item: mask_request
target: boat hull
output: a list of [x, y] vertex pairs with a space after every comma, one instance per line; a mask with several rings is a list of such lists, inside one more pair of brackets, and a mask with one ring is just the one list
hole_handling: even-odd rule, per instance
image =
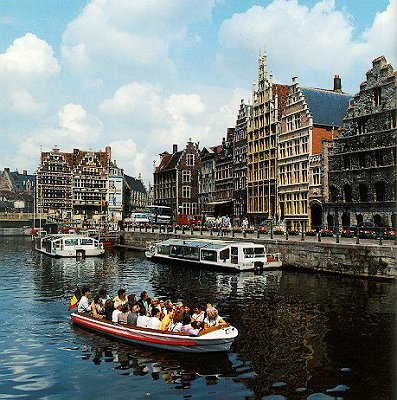
[[135, 344], [144, 345], [165, 350], [181, 352], [196, 353], [228, 352], [234, 340], [238, 333], [237, 329], [233, 327], [223, 328], [213, 331], [201, 336], [191, 336], [187, 335], [135, 327], [124, 325], [114, 324], [108, 321], [95, 319], [89, 316], [77, 313], [71, 313], [71, 319], [74, 324], [90, 330], [116, 339]]

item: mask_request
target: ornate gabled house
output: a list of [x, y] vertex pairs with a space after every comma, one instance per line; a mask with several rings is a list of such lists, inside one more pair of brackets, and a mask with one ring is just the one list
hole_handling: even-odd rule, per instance
[[334, 90], [328, 90], [313, 88], [301, 88], [296, 78], [293, 78], [292, 84], [289, 88], [288, 96], [281, 121], [281, 130], [278, 140], [278, 150], [279, 154], [278, 165], [278, 215], [284, 222], [287, 228], [303, 229], [316, 228], [322, 225], [322, 217], [323, 199], [321, 177], [322, 160], [321, 156], [322, 140], [332, 140], [336, 131], [340, 125], [349, 103], [351, 96], [346, 94], [342, 93], [340, 78], [336, 76], [334, 82]]
[[108, 180], [111, 151], [110, 147], [106, 147], [105, 151], [83, 151], [75, 148], [72, 153], [61, 152], [55, 146], [51, 152], [42, 152], [40, 165], [37, 171], [37, 186], [36, 201], [37, 211], [47, 213], [49, 217], [58, 220], [67, 220], [81, 223], [87, 225], [100, 224], [104, 218], [106, 211], [106, 201], [108, 194]]
[[132, 212], [140, 210], [144, 210], [148, 203], [148, 194], [144, 184], [142, 180], [140, 175], [137, 179], [128, 175], [124, 175], [124, 215], [125, 217], [129, 216]]
[[201, 150], [200, 155], [200, 160], [201, 160], [199, 172], [198, 183], [198, 210], [201, 215], [214, 217], [214, 203], [213, 205], [215, 194], [215, 166], [216, 150], [221, 146], [214, 146], [212, 147], [205, 147]]
[[397, 73], [382, 55], [372, 61], [372, 68], [366, 73], [366, 80], [360, 86], [360, 91], [353, 97], [342, 124], [338, 139], [334, 141], [333, 147], [329, 151], [328, 180], [329, 188], [326, 200], [326, 209], [325, 218], [328, 225], [347, 228], [353, 225], [358, 225], [364, 222], [371, 222], [378, 226], [396, 228], [396, 188], [397, 184], [396, 177], [397, 127], [396, 117], [397, 99]]
[[250, 222], [256, 224], [266, 221], [271, 221], [275, 222], [278, 218], [277, 211], [277, 148], [280, 129], [281, 114], [287, 97], [288, 86], [273, 83], [273, 76], [267, 74], [267, 58], [266, 54], [258, 58], [258, 87], [253, 93], [253, 112], [248, 131], [247, 152], [247, 211]]
[[227, 137], [222, 139], [222, 145], [218, 148], [216, 148], [215, 167], [215, 182], [214, 211], [214, 216], [226, 216], [233, 217], [233, 195], [234, 191], [233, 168], [233, 139], [235, 128], [227, 128]]
[[172, 154], [165, 152], [160, 155], [160, 161], [159, 165], [155, 167], [154, 176], [154, 196], [153, 203], [157, 205], [163, 205], [171, 207], [174, 219], [176, 219], [178, 213], [191, 214], [197, 214], [198, 210], [198, 172], [200, 164], [200, 154], [198, 149], [198, 145], [189, 140], [184, 150], [180, 151], [177, 150], [177, 145], [173, 144], [173, 150]]
[[233, 139], [233, 178], [234, 182], [233, 205], [233, 213], [235, 217], [242, 221], [247, 212], [247, 138], [248, 128], [252, 114], [252, 106], [244, 103], [244, 100], [241, 100], [240, 106], [237, 117]]

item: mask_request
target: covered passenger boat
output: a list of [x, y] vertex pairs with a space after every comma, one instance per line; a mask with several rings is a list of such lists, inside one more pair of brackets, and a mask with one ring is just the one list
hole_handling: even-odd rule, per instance
[[103, 319], [96, 319], [88, 314], [80, 313], [71, 313], [71, 319], [74, 324], [98, 333], [128, 342], [138, 344], [159, 348], [165, 350], [194, 353], [225, 352], [229, 350], [234, 340], [238, 334], [238, 330], [232, 326], [224, 327], [217, 326], [209, 329], [200, 331], [199, 335], [194, 336], [181, 332], [171, 332], [114, 323]]
[[248, 242], [197, 239], [193, 240], [169, 239], [151, 246], [145, 253], [147, 258], [159, 261], [165, 260], [178, 261], [185, 263], [195, 264], [207, 267], [214, 267], [238, 271], [279, 269], [282, 265], [280, 253], [268, 254], [265, 245]]
[[44, 254], [54, 257], [82, 257], [80, 258], [95, 256], [99, 256], [103, 254], [105, 250], [104, 249], [103, 244], [94, 238], [88, 236], [73, 234], [56, 234], [54, 235], [49, 235], [41, 238], [37, 238], [35, 244], [35, 249]]

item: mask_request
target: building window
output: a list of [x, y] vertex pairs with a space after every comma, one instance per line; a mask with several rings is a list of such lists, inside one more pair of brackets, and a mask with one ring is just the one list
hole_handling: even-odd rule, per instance
[[189, 170], [183, 170], [182, 173], [182, 181], [183, 183], [190, 182], [191, 182], [191, 171]]
[[379, 87], [377, 87], [373, 89], [374, 97], [374, 105], [377, 106], [381, 105], [381, 88]]
[[367, 202], [368, 200], [368, 189], [366, 185], [361, 183], [359, 186], [359, 190], [360, 200], [362, 202]]
[[189, 166], [194, 166], [194, 154], [187, 154], [186, 157], [186, 165]]
[[384, 182], [377, 181], [374, 186], [376, 199], [377, 202], [385, 201], [385, 187], [383, 183]]
[[361, 168], [365, 168], [366, 166], [366, 160], [365, 153], [359, 153], [358, 157], [359, 159], [359, 167]]
[[295, 129], [299, 129], [301, 126], [301, 119], [300, 114], [296, 114], [295, 117]]
[[339, 195], [338, 190], [335, 186], [331, 185], [330, 188], [330, 202], [336, 202], [338, 201], [338, 197]]
[[352, 200], [352, 190], [351, 186], [347, 184], [348, 185], [344, 185], [343, 189], [344, 193], [344, 201], [347, 202], [351, 202]]
[[320, 167], [315, 167], [313, 170], [313, 185], [319, 185], [320, 183]]
[[182, 203], [182, 213], [185, 214], [191, 214], [191, 210], [190, 203]]
[[191, 196], [191, 187], [189, 186], [182, 186], [182, 197], [185, 198], [190, 198]]
[[292, 116], [288, 116], [287, 119], [287, 131], [289, 131], [293, 130], [293, 118]]
[[343, 157], [344, 170], [345, 169], [350, 169], [350, 156], [348, 154], [344, 154]]

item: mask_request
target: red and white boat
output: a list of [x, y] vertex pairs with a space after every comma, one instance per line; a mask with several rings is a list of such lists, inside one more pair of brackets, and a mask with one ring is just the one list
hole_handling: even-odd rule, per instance
[[238, 331], [234, 326], [209, 328], [207, 331], [200, 332], [199, 336], [192, 336], [187, 333], [163, 331], [120, 324], [116, 324], [106, 320], [96, 319], [87, 314], [79, 313], [71, 313], [71, 319], [73, 323], [82, 327], [87, 328], [95, 332], [119, 339], [129, 342], [173, 351], [194, 353], [225, 352], [229, 350], [234, 340], [238, 335]]

